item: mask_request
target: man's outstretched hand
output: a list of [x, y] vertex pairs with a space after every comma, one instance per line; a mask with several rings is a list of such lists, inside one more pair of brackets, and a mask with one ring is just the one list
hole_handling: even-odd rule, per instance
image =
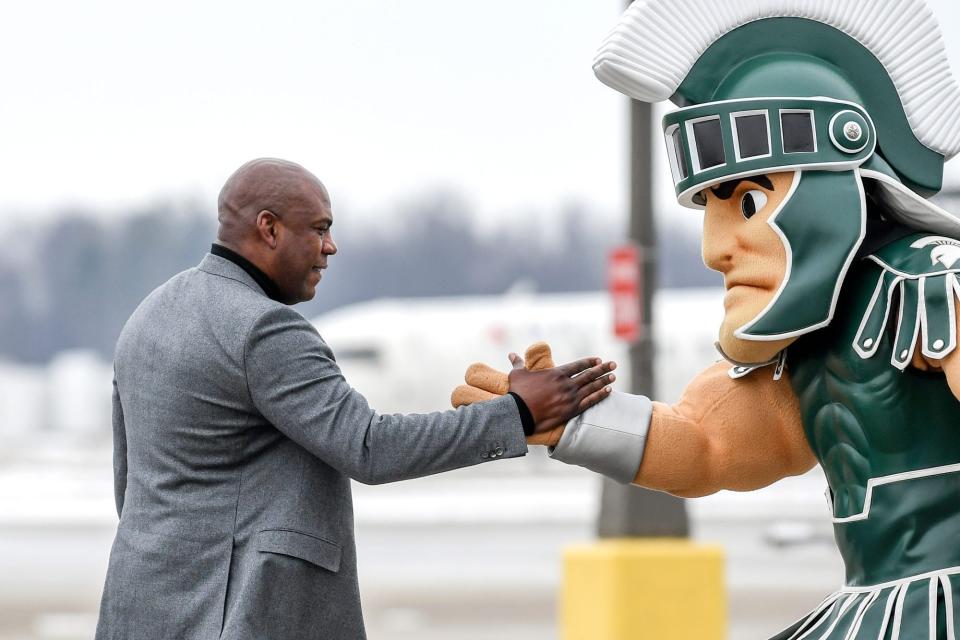
[[535, 425], [534, 435], [528, 437], [528, 443], [552, 446], [558, 442], [567, 421], [603, 400], [610, 392], [609, 386], [616, 378], [611, 372], [617, 367], [614, 362], [602, 363], [599, 358], [585, 358], [554, 368], [549, 346], [544, 343], [536, 343], [526, 350], [526, 362], [515, 353], [509, 355], [513, 368], [508, 375], [480, 363], [469, 366], [465, 379], [468, 385], [462, 385], [454, 391], [451, 400], [454, 407], [491, 399], [509, 392], [517, 394], [526, 404], [532, 415]]

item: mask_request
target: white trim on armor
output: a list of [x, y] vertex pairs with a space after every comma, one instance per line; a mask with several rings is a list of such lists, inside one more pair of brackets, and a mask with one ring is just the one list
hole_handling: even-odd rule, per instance
[[828, 596], [809, 613], [802, 619], [805, 622], [792, 634], [788, 640], [797, 640], [798, 634], [803, 633], [808, 630], [806, 626], [811, 618], [827, 608], [830, 605], [835, 604], [836, 600], [843, 594], [839, 591], [833, 593]]
[[891, 619], [890, 616], [891, 612], [903, 586], [902, 584], [896, 584], [893, 588], [887, 598], [884, 610], [882, 626], [878, 635], [878, 640], [886, 637], [886, 631], [889, 625]]
[[840, 518], [832, 517], [832, 523], [845, 523], [868, 519], [872, 501], [874, 487], [915, 479], [960, 472], [960, 463], [936, 467], [923, 469], [882, 476], [868, 479], [863, 509], [857, 514]]
[[823, 615], [810, 627], [804, 631], [799, 630], [803, 632], [799, 636], [795, 635], [791, 637], [791, 640], [805, 640], [809, 638], [811, 633], [817, 630], [832, 615], [832, 611], [837, 605], [842, 594], [838, 592], [828, 608], [819, 610], [823, 611]]
[[910, 248], [924, 248], [931, 245], [948, 244], [956, 246], [960, 245], [960, 241], [955, 238], [940, 236], [925, 236], [911, 243]]
[[[717, 105], [722, 105], [741, 102], [771, 101], [771, 108], [779, 108], [775, 103], [779, 101], [793, 101], [820, 102], [852, 106], [866, 114], [871, 128], [875, 126], [864, 106], [856, 102], [825, 96], [765, 96], [745, 97], [719, 100], [691, 105], [670, 110], [666, 115], [670, 115]], [[791, 109], [795, 111], [809, 111], [805, 109]]]
[[766, 167], [761, 170], [754, 169], [725, 176], [714, 180], [696, 184], [681, 192], [677, 197], [677, 203], [686, 208], [704, 210], [705, 206], [694, 203], [692, 199], [695, 194], [724, 182], [740, 179], [744, 179], [769, 173], [814, 171], [818, 170], [837, 172], [851, 170], [857, 170], [867, 157], [860, 161], [808, 164], [798, 164], [782, 166], [774, 166]]
[[[947, 640], [956, 640], [954, 619], [952, 587], [949, 578], [946, 574], [940, 574], [939, 579], [944, 594]], [[950, 605], [945, 604], [950, 602]]]
[[955, 349], [956, 345], [956, 314], [954, 302], [954, 288], [949, 277], [944, 279], [946, 291], [945, 296], [949, 319], [949, 340], [941, 349], [929, 349], [929, 331], [925, 298], [925, 288], [928, 277], [920, 277], [919, 291], [922, 331], [921, 353], [925, 356], [934, 359], [940, 359]]
[[[801, 336], [828, 325], [834, 317], [842, 285], [866, 234], [866, 198], [863, 184], [857, 175], [855, 180], [860, 198], [860, 235], [851, 249], [843, 266], [838, 273], [827, 318], [819, 323], [797, 330], [769, 336], [749, 336], [744, 334], [771, 309], [786, 287], [790, 276], [793, 259], [792, 250], [788, 239], [775, 223], [776, 218], [793, 195], [802, 177], [802, 171], [797, 171], [787, 196], [767, 221], [780, 238], [786, 251], [787, 265], [784, 278], [776, 294], [767, 306], [754, 318], [734, 331], [734, 336], [740, 339], [760, 342], [781, 340]], [[858, 174], [859, 169], [855, 169], [853, 173]]]
[[767, 223], [780, 239], [785, 251], [786, 257], [785, 273], [776, 293], [768, 304], [751, 320], [734, 331], [734, 336], [740, 339], [766, 341], [770, 341], [775, 338], [755, 338], [742, 335], [743, 331], [747, 330], [768, 312], [774, 305], [780, 297], [788, 284], [792, 272], [793, 258], [792, 247], [788, 238], [775, 223], [777, 217], [791, 200], [797, 189], [802, 178], [802, 172], [795, 170], [790, 187], [786, 195], [769, 217]]
[[948, 576], [960, 574], [960, 566], [952, 566], [896, 579], [881, 583], [854, 587], [843, 585], [838, 593], [857, 593], [877, 591], [910, 583], [931, 578], [937, 576]]
[[[952, 287], [953, 291], [947, 293], [948, 297], [951, 297], [951, 293], [958, 298], [960, 298], [960, 280], [955, 276], [952, 280]], [[954, 318], [954, 321], [951, 325], [956, 332], [956, 323]], [[951, 278], [947, 278], [948, 286], [949, 287], [951, 282]], [[955, 311], [956, 309], [955, 305], [957, 301], [955, 298], [953, 301]]]
[[[937, 587], [939, 580], [935, 577], [931, 577], [929, 581], [928, 590], [928, 636], [930, 640], [937, 640]], [[952, 602], [949, 604], [952, 606]]]
[[[826, 3], [821, 0], [785, 0], [714, 3], [706, 13], [703, 3], [695, 0], [636, 0], [625, 12], [600, 46], [593, 63], [594, 74], [605, 84], [633, 98], [650, 103], [667, 100], [673, 95], [696, 62], [713, 43], [736, 28], [765, 18], [786, 17], [806, 18], [835, 28], [857, 41], [878, 59], [888, 72], [901, 100], [908, 121], [918, 140], [927, 147], [949, 158], [960, 152], [960, 112], [955, 108], [960, 101], [960, 89], [950, 69], [943, 40], [936, 19], [923, 0], [865, 0]], [[678, 30], [677, 25], [690, 27]]]
[[836, 617], [828, 628], [820, 637], [823, 638], [828, 638], [832, 633], [842, 619], [846, 612], [860, 596], [862, 594], [851, 593], [844, 600], [840, 607]]
[[940, 270], [938, 271], [920, 274], [910, 274], [897, 269], [891, 266], [872, 253], [865, 258], [876, 263], [886, 270], [900, 277], [905, 280], [917, 280], [929, 277], [933, 277], [950, 274], [960, 274], [960, 267]]
[[914, 321], [913, 334], [903, 356], [897, 353], [896, 349], [902, 326], [906, 306], [905, 302], [906, 289], [905, 278], [899, 279], [900, 297], [900, 305], [898, 321], [894, 337], [893, 349], [891, 355], [891, 364], [900, 371], [904, 371], [912, 360], [920, 330], [920, 310], [919, 293], [918, 296], [918, 303], [916, 307], [912, 312], [914, 315]]
[[[811, 153], [817, 153], [819, 149], [819, 139], [817, 133], [815, 112], [811, 109], [787, 108], [780, 108], [778, 111], [778, 123], [781, 135], [781, 152], [785, 155], [790, 156], [798, 154]], [[784, 146], [786, 142], [784, 138], [783, 125], [783, 115], [792, 113], [804, 113], [810, 115], [810, 129], [814, 147], [812, 151], [802, 151], [788, 152]], [[832, 102], [844, 102], [837, 100], [828, 100], [824, 98], [815, 98], [821, 100]], [[856, 105], [862, 110], [866, 113], [866, 109], [861, 105]]]
[[862, 177], [877, 181], [885, 195], [896, 200], [893, 202], [886, 202], [889, 212], [894, 219], [911, 228], [923, 231], [945, 234], [960, 234], [960, 219], [914, 192], [898, 181], [882, 172], [861, 168], [860, 172]]
[[[694, 184], [677, 195], [678, 204], [687, 208], [704, 209], [705, 205], [698, 205], [692, 199], [697, 193], [723, 182], [769, 173], [793, 171], [841, 171], [857, 169], [876, 152], [876, 134], [868, 141], [871, 150], [861, 158], [835, 162], [805, 163], [771, 166], [760, 170], [754, 169], [724, 176], [714, 180]], [[842, 105], [862, 110], [872, 132], [876, 132], [876, 127], [870, 115], [863, 106], [855, 102], [820, 96], [809, 98], [802, 98], [786, 96], [762, 96], [757, 98], [741, 99], [729, 99], [699, 104], [672, 110], [670, 114], [681, 113], [688, 110], [749, 100], [789, 101], [794, 100], [809, 100]], [[820, 148], [814, 120], [810, 121], [813, 127], [815, 151]], [[692, 133], [687, 128], [688, 140], [687, 145], [693, 155], [696, 142], [690, 143]], [[810, 110], [796, 109], [779, 109], [778, 112], [805, 112]], [[709, 117], [693, 119], [689, 122], [698, 122]], [[770, 135], [770, 123], [768, 117], [768, 135]], [[690, 171], [689, 176], [694, 176], [697, 172]], [[725, 166], [731, 162], [727, 160], [725, 164], [720, 166]], [[772, 138], [771, 140], [771, 157], [772, 155]], [[778, 126], [782, 127], [782, 123], [778, 122]], [[791, 153], [786, 155], [800, 155]]]
[[875, 591], [868, 593], [867, 597], [863, 600], [856, 614], [852, 625], [845, 639], [846, 640], [855, 639], [862, 625], [863, 619], [866, 611], [869, 607], [879, 596], [879, 591]]
[[836, 627], [832, 625], [828, 632], [810, 636], [821, 627], [824, 621], [832, 616], [834, 608], [843, 600], [842, 610], [836, 617], [838, 621], [859, 600], [859, 605], [844, 640], [864, 640], [860, 634], [861, 628], [867, 614], [884, 594], [882, 619], [879, 623], [879, 635], [874, 627], [869, 638], [885, 638], [889, 629], [893, 638], [901, 637], [905, 598], [911, 585], [926, 581], [928, 585], [928, 614], [931, 620], [936, 620], [937, 593], [936, 584], [943, 588], [947, 628], [947, 640], [957, 640], [954, 627], [953, 595], [950, 577], [960, 573], [960, 567], [949, 567], [876, 584], [856, 587], [844, 586], [831, 594], [798, 622], [799, 626], [788, 640], [810, 640], [827, 637]]
[[[902, 282], [903, 278], [897, 277], [892, 280], [887, 289], [883, 321], [881, 327], [881, 333], [880, 337], [869, 336], [866, 341], [862, 341], [864, 332], [876, 305], [883, 293], [883, 286], [886, 281], [886, 272], [882, 271], [869, 305], [862, 319], [852, 344], [854, 351], [863, 359], [869, 359], [876, 354], [883, 337], [882, 329], [886, 327], [888, 320], [895, 288]], [[869, 345], [865, 344], [869, 340]]]
[[674, 185], [675, 186], [683, 179], [680, 167], [677, 147], [674, 143], [673, 136], [675, 132], [679, 132], [680, 128], [679, 124], [675, 124], [668, 127], [664, 132], [664, 137], [667, 149], [667, 153]]
[[900, 585], [895, 607], [893, 622], [893, 628], [891, 634], [891, 640], [899, 640], [902, 624], [904, 603], [907, 593], [909, 590], [909, 583], [907, 584]]
[[778, 356], [778, 360], [775, 368], [774, 373], [773, 379], [776, 381], [780, 381], [782, 378], [785, 370], [786, 364], [786, 358], [787, 350], [783, 349]]
[[[891, 364], [902, 372], [911, 362], [920, 336], [921, 353], [930, 358], [939, 359], [956, 349], [958, 340], [956, 324], [957, 312], [956, 305], [960, 295], [960, 281], [956, 278], [960, 273], [960, 267], [942, 269], [938, 271], [920, 274], [909, 274], [893, 267], [875, 255], [871, 255], [866, 258], [874, 262], [887, 272], [894, 274], [901, 280], [900, 295], [901, 304], [894, 342], [896, 347], [896, 339], [900, 336], [905, 310], [905, 280], [918, 280], [918, 299], [913, 334], [906, 357], [901, 359], [895, 348], [891, 356]], [[944, 285], [947, 289], [945, 294], [949, 317], [949, 341], [939, 350], [928, 350], [928, 327], [925, 294], [927, 278], [946, 276]], [[920, 249], [948, 240], [952, 244], [957, 243], [956, 239], [937, 236], [928, 236], [911, 243], [912, 248]]]
[[715, 121], [720, 122], [722, 136], [722, 122], [719, 115], [713, 114], [685, 121], [683, 122], [687, 137], [687, 147], [690, 152], [691, 160], [693, 165], [692, 170], [692, 176], [695, 176], [706, 171], [729, 165], [729, 161], [724, 154], [724, 163], [705, 168], [701, 167], [699, 148], [694, 128], [694, 125], [704, 122]]
[[[730, 113], [730, 122], [735, 158], [737, 163], [749, 160], [755, 160], [772, 157], [773, 153], [772, 142], [772, 133], [770, 124], [769, 113], [768, 109], [755, 109]], [[764, 115], [766, 126], [768, 152], [766, 154], [751, 156], [745, 158], [741, 157], [737, 118]]]
[[[834, 125], [840, 116], [851, 112], [838, 112], [832, 117], [830, 122], [828, 125], [828, 131], [830, 139], [834, 146], [843, 153], [854, 154], [858, 153], [864, 149], [870, 142], [869, 137], [869, 130], [867, 133], [867, 138], [860, 147], [856, 148], [850, 149], [842, 145], [837, 139], [834, 132]], [[854, 112], [855, 115], [859, 115]], [[856, 123], [859, 127], [859, 123]]]

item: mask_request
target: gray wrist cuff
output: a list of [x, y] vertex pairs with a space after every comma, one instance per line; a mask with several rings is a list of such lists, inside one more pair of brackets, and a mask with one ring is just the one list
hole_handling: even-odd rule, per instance
[[548, 450], [550, 457], [569, 464], [579, 465], [624, 484], [632, 482], [637, 474], [643, 454], [652, 412], [652, 402], [645, 396], [613, 392], [608, 398], [568, 422], [558, 444]]

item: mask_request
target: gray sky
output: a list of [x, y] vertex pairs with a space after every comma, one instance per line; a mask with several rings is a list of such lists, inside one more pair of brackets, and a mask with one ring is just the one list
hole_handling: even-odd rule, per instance
[[[624, 6], [620, 0], [421, 0], [225, 2], [170, 1], [150, 4], [104, 0], [6, 3], [0, 13], [0, 83], [5, 98], [0, 102], [0, 211], [43, 213], [72, 204], [115, 210], [161, 197], [213, 197], [230, 170], [251, 157], [272, 154], [301, 162], [324, 179], [337, 202], [363, 214], [440, 186], [464, 192], [490, 223], [526, 209], [546, 211], [572, 199], [588, 203], [611, 215], [621, 215], [625, 204], [625, 99], [595, 80], [590, 67], [593, 52]], [[954, 68], [960, 70], [960, 11], [947, 0], [930, 2], [940, 18]], [[952, 169], [949, 180], [960, 183], [960, 169]]]

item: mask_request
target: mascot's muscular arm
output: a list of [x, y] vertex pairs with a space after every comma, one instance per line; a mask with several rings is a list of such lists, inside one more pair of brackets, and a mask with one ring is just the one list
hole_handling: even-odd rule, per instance
[[[620, 393], [568, 423], [566, 435], [562, 427], [530, 443], [551, 445], [554, 458], [581, 465], [619, 480], [687, 497], [706, 495], [722, 489], [749, 490], [765, 486], [783, 477], [804, 473], [816, 463], [804, 436], [797, 399], [786, 380], [777, 381], [760, 373], [736, 380], [729, 378], [727, 364], [719, 363], [699, 374], [688, 386], [678, 404], [649, 403], [645, 398]], [[452, 399], [454, 407], [489, 399], [506, 391], [506, 375], [480, 363], [467, 369], [466, 383], [455, 390]], [[527, 366], [550, 366], [550, 348], [540, 342], [527, 351]], [[642, 428], [649, 418], [649, 429]]]
[[[727, 362], [719, 362], [696, 376], [675, 405], [653, 402], [647, 407], [630, 402], [638, 397], [620, 393], [567, 424], [572, 429], [584, 429], [584, 425], [606, 429], [613, 425], [650, 420], [646, 433], [631, 432], [641, 454], [633, 459], [635, 473], [630, 481], [638, 485], [684, 497], [697, 497], [723, 490], [747, 491], [763, 487], [785, 477], [802, 474], [817, 463], [803, 432], [798, 400], [789, 383], [787, 371], [779, 382], [761, 371], [739, 379], [731, 379]], [[582, 461], [575, 447], [568, 446], [567, 459], [556, 451], [562, 444], [563, 426], [553, 431], [528, 438], [530, 444], [550, 445], [553, 456], [626, 482], [623, 470], [631, 461], [622, 459], [638, 450], [614, 440], [609, 450], [594, 450]], [[506, 392], [508, 385], [506, 374], [480, 363], [469, 366], [465, 378], [467, 384], [459, 386], [451, 396], [454, 407], [491, 399]], [[922, 370], [942, 370], [954, 395], [960, 400], [960, 348], [938, 361], [920, 354], [919, 344], [911, 367]], [[553, 367], [550, 347], [538, 342], [526, 351], [526, 366], [534, 370]], [[590, 424], [594, 414], [605, 409], [614, 422], [603, 426]], [[604, 455], [621, 459], [611, 472], [610, 460], [597, 460]], [[960, 317], [958, 313], [958, 336], [960, 332]]]
[[699, 374], [685, 390], [680, 401], [673, 405], [654, 402], [644, 455], [633, 483], [685, 497], [703, 496], [723, 489], [746, 491], [766, 486], [784, 477], [801, 474], [813, 467], [816, 461], [803, 433], [798, 400], [786, 380], [776, 381], [762, 371], [734, 381], [728, 374], [729, 364], [720, 362]]

